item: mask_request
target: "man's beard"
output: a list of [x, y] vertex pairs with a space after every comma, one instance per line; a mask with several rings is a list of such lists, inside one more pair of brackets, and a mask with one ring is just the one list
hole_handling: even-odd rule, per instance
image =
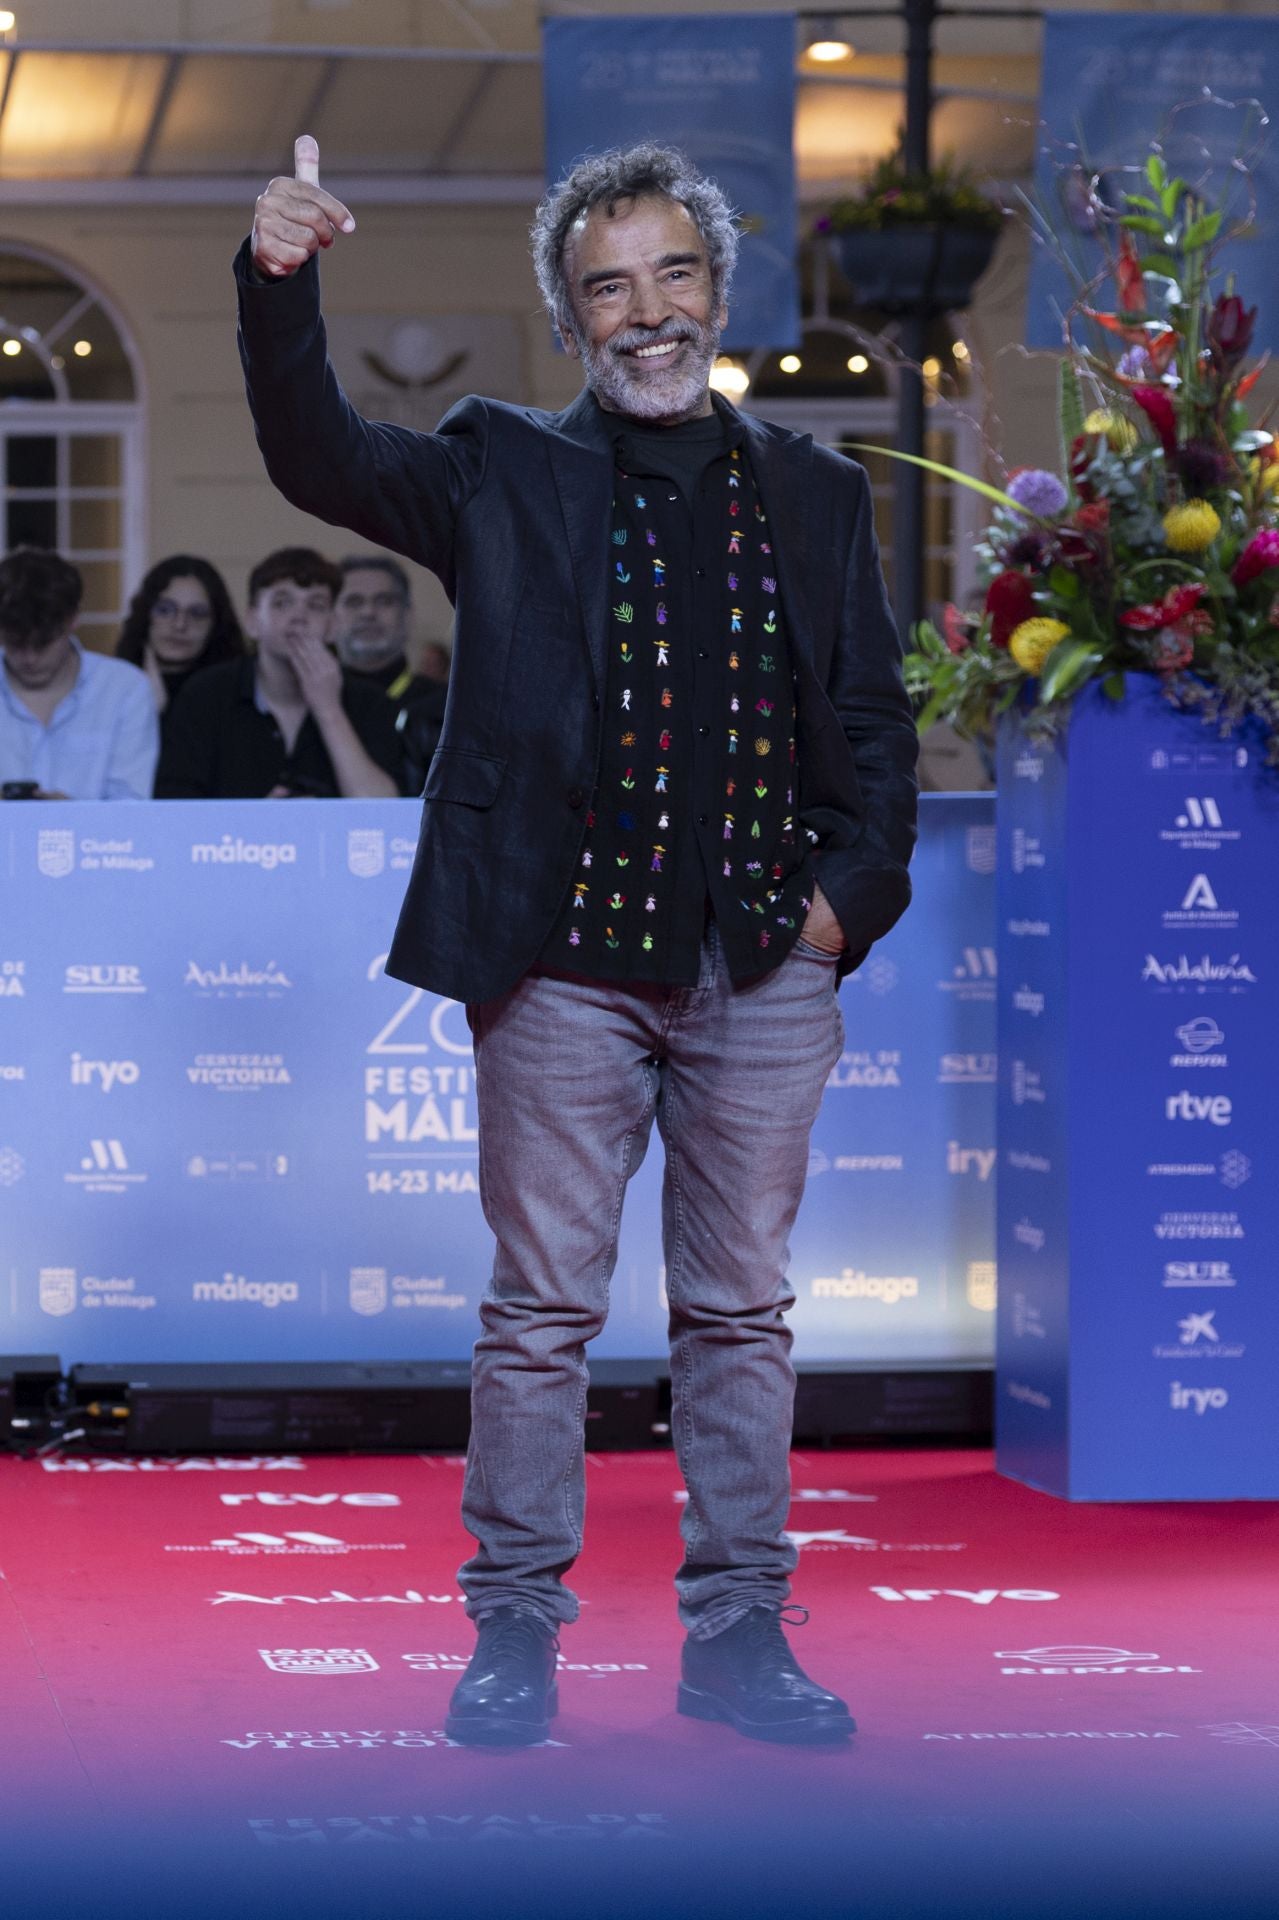
[[[577, 340], [588, 385], [606, 409], [648, 421], [677, 421], [693, 416], [704, 403], [710, 370], [718, 353], [722, 328], [713, 322], [702, 326], [685, 317], [651, 329], [631, 328], [598, 347], [579, 335]], [[661, 344], [673, 340], [690, 342], [679, 367], [658, 371], [631, 357], [634, 348]]]

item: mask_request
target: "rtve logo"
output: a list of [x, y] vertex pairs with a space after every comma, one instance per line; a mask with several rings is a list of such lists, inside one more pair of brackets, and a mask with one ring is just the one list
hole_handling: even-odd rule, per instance
[[1187, 1088], [1165, 1099], [1165, 1117], [1170, 1121], [1206, 1121], [1221, 1128], [1230, 1125], [1232, 1118], [1232, 1101], [1228, 1095], [1196, 1095]]

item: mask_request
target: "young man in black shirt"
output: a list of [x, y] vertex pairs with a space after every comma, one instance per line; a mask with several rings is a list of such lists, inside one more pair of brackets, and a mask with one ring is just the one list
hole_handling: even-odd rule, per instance
[[419, 794], [442, 728], [448, 683], [413, 670], [408, 659], [411, 594], [407, 571], [388, 555], [351, 556], [339, 562], [343, 583], [337, 599], [331, 639], [346, 675], [381, 691], [394, 710], [405, 766], [406, 791]]
[[400, 790], [402, 759], [393, 712], [377, 691], [347, 678], [326, 643], [342, 576], [337, 567], [309, 548], [289, 548], [268, 555], [249, 575], [246, 631], [256, 643], [256, 656], [204, 669], [185, 685], [172, 706], [154, 789], [160, 798], [396, 797]]

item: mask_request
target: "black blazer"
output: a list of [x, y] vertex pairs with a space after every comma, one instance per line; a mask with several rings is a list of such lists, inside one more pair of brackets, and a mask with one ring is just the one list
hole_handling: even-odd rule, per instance
[[[348, 403], [327, 360], [315, 259], [289, 279], [260, 286], [249, 280], [247, 242], [238, 257], [241, 356], [259, 445], [272, 481], [295, 506], [428, 566], [439, 576], [457, 611], [453, 664], [442, 737], [428, 771], [418, 852], [388, 962], [390, 974], [454, 999], [479, 1003], [510, 989], [538, 956], [572, 878], [598, 765], [606, 662], [612, 456], [609, 423], [587, 391], [560, 414], [470, 396], [452, 408], [432, 435], [365, 420]], [[841, 455], [747, 415], [742, 417], [752, 466], [769, 522], [797, 680], [799, 823], [818, 835], [817, 877], [845, 932], [844, 972], [899, 919], [911, 896], [907, 868], [915, 837], [917, 733], [900, 673], [900, 646], [883, 584], [866, 471]]]

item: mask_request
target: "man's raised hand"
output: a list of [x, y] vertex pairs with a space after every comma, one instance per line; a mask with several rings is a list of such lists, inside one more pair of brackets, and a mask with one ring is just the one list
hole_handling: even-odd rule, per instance
[[311, 135], [301, 135], [294, 143], [295, 176], [273, 178], [256, 202], [251, 242], [252, 263], [261, 274], [279, 278], [295, 272], [317, 249], [331, 247], [338, 232], [354, 232], [356, 222], [347, 207], [320, 187], [318, 145]]

